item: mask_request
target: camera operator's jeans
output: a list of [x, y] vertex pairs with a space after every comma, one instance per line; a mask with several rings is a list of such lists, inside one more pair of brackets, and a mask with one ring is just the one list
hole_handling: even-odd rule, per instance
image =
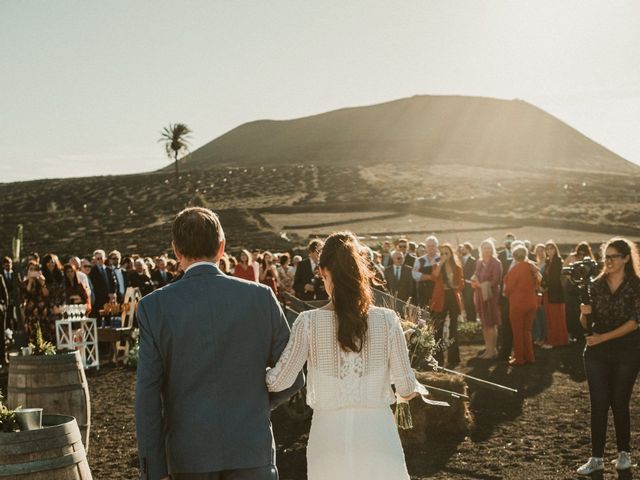
[[604, 457], [604, 452], [609, 407], [612, 409], [616, 434], [617, 450], [630, 452], [630, 418], [629, 403], [634, 384], [640, 368], [640, 345], [636, 339], [628, 339], [623, 337], [594, 347], [586, 347], [584, 353], [584, 360], [585, 370], [589, 386], [591, 412], [592, 457]]

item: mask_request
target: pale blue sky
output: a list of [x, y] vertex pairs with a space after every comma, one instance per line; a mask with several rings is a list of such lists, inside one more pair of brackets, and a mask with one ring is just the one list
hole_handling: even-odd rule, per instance
[[550, 112], [625, 158], [640, 164], [640, 1], [426, 1], [220, 1], [145, 1], [0, 0], [0, 181], [37, 178], [129, 173], [155, 169], [169, 164], [157, 140], [161, 129], [171, 122], [186, 122], [193, 130], [193, 149], [242, 123], [263, 118], [293, 118], [343, 107], [370, 104], [418, 94], [455, 94], [524, 99]]

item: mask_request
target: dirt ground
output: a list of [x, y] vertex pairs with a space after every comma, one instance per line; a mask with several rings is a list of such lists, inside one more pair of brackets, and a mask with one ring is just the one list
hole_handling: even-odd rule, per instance
[[[470, 386], [472, 396], [471, 407], [475, 416], [475, 426], [467, 436], [448, 438], [434, 432], [434, 438], [426, 443], [422, 449], [405, 452], [411, 479], [576, 479], [575, 468], [590, 455], [588, 391], [581, 363], [581, 346], [571, 346], [550, 351], [536, 350], [537, 361], [536, 365], [513, 368], [501, 363], [478, 359], [479, 346], [462, 346], [462, 371], [516, 388], [521, 392], [515, 396]], [[136, 479], [138, 474], [133, 408], [135, 371], [120, 367], [105, 367], [89, 375], [92, 406], [91, 447], [89, 461], [95, 479]], [[309, 422], [293, 422], [280, 409], [272, 415], [278, 450], [278, 465], [281, 480], [304, 480], [306, 467], [305, 452]], [[640, 444], [640, 387], [636, 387], [632, 401], [633, 444]], [[616, 453], [611, 421], [605, 459], [613, 459]], [[618, 478], [612, 465], [607, 462], [604, 478]]]

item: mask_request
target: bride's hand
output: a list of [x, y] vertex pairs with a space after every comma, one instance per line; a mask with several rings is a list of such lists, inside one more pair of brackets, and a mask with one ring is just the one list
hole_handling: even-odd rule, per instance
[[407, 402], [416, 397], [420, 394], [419, 393], [414, 391], [409, 396], [405, 397], [398, 395], [401, 400]]

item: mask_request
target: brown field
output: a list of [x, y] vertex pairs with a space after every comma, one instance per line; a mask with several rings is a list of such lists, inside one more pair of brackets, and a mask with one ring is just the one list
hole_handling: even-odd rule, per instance
[[[596, 245], [603, 242], [615, 234], [610, 235], [596, 232], [535, 226], [523, 226], [507, 223], [499, 225], [422, 216], [414, 214], [398, 214], [386, 212], [355, 212], [349, 213], [262, 214], [263, 218], [277, 231], [295, 234], [300, 237], [325, 236], [335, 231], [346, 230], [356, 232], [367, 244], [375, 245], [385, 240], [395, 241], [402, 236], [419, 243], [424, 241], [426, 235], [435, 234], [441, 242], [447, 242], [455, 245], [468, 240], [477, 246], [485, 238], [493, 238], [499, 243], [507, 231], [512, 232], [518, 239], [528, 239], [535, 243], [542, 243], [551, 238], [557, 243], [564, 245], [573, 245], [583, 240]], [[640, 236], [632, 235], [628, 238], [638, 241]]]
[[90, 254], [95, 248], [118, 249], [126, 253], [156, 254], [170, 248], [170, 222], [177, 211], [187, 205], [208, 206], [220, 214], [231, 252], [243, 247], [290, 250], [303, 246], [311, 234], [323, 235], [337, 229], [350, 229], [363, 236], [398, 236], [403, 233], [418, 241], [433, 231], [444, 240], [454, 242], [469, 240], [475, 243], [490, 235], [500, 240], [507, 229], [533, 241], [554, 240], [570, 245], [584, 239], [597, 243], [616, 234], [640, 239], [640, 194], [637, 188], [640, 177], [540, 170], [536, 172], [451, 165], [427, 166], [416, 164], [399, 170], [389, 164], [357, 167], [298, 165], [284, 167], [212, 168], [207, 170], [184, 172], [179, 182], [168, 172], [122, 176], [48, 180], [0, 184], [0, 252], [9, 252], [16, 225], [22, 223], [25, 229], [24, 251], [55, 252], [59, 254]]

